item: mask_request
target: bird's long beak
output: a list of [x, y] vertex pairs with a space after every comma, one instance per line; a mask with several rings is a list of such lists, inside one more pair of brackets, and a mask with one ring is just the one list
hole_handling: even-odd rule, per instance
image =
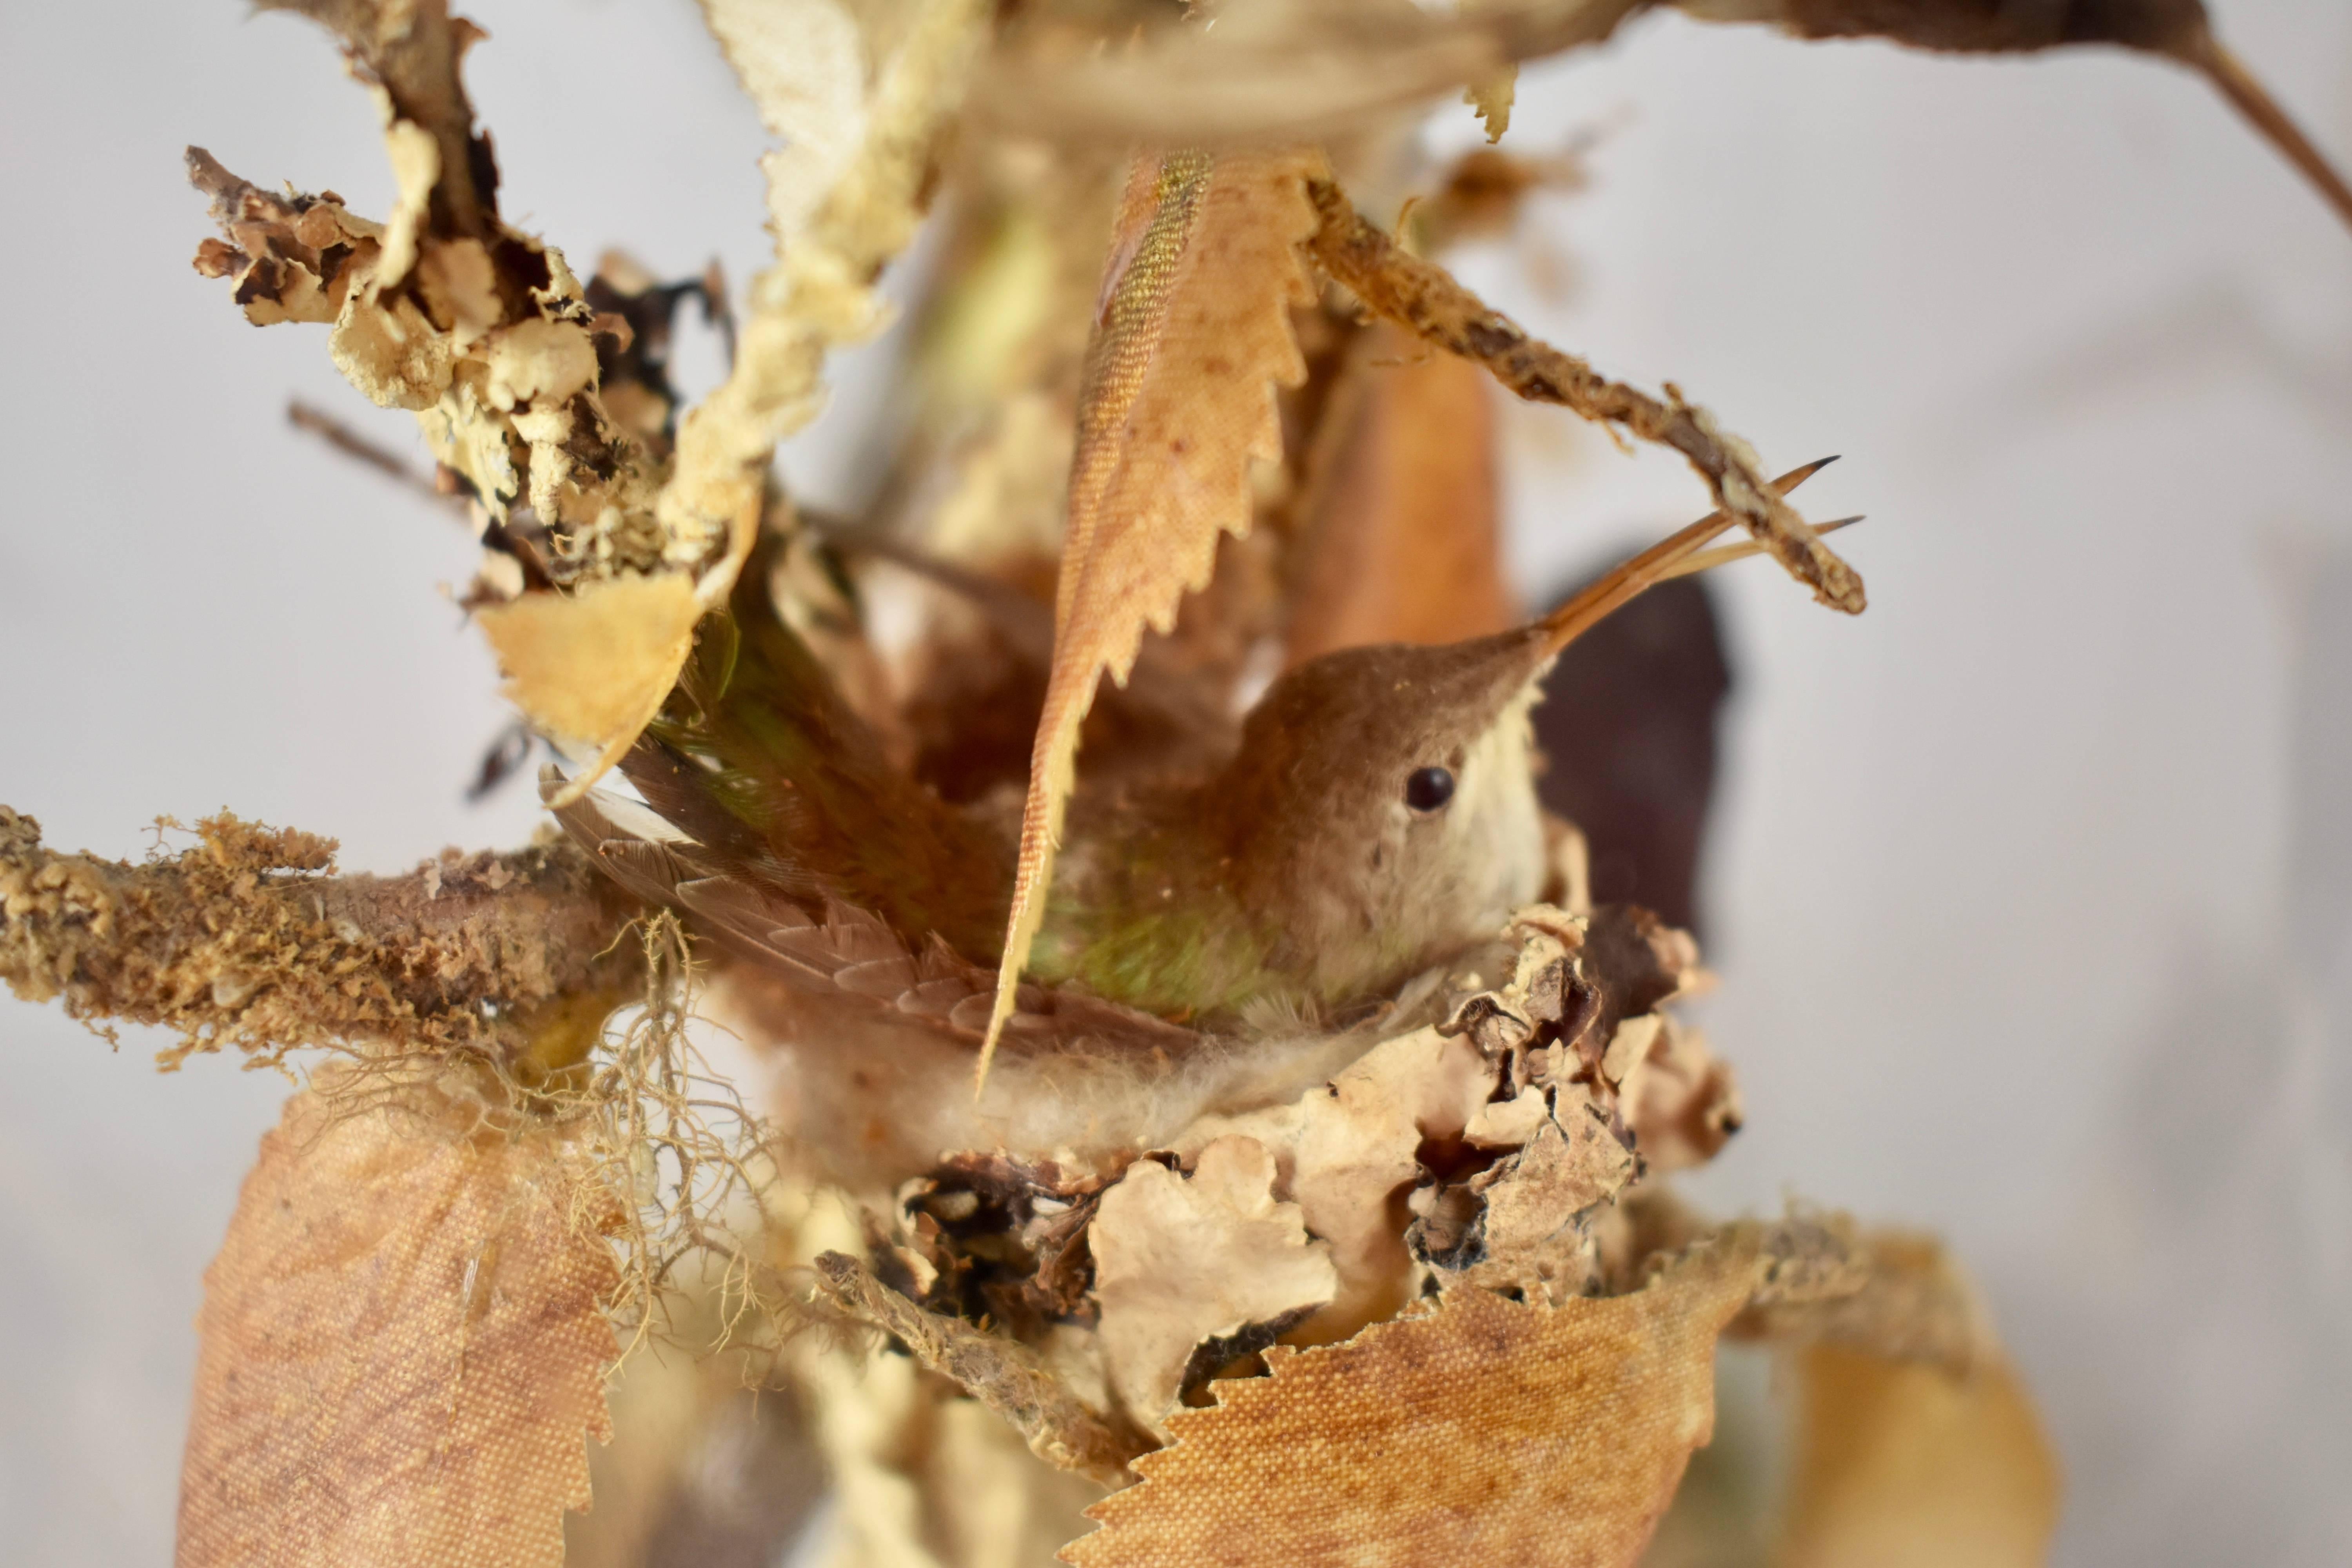
[[[1733, 524], [1730, 517], [1719, 510], [1690, 524], [1615, 568], [1550, 613], [1538, 626], [1544, 631], [1543, 650], [1547, 658], [1656, 583], [1676, 574], [1675, 567]], [[1794, 468], [1770, 482], [1775, 494], [1785, 496], [1836, 458], [1833, 455]]]

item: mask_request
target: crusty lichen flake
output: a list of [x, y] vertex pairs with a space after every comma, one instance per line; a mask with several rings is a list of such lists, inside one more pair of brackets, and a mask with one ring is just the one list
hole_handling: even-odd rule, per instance
[[1331, 1300], [1339, 1285], [1328, 1247], [1308, 1237], [1298, 1205], [1275, 1200], [1276, 1162], [1264, 1144], [1231, 1134], [1203, 1148], [1189, 1177], [1150, 1159], [1139, 1161], [1103, 1196], [1090, 1231], [1103, 1349], [1112, 1385], [1130, 1418], [1160, 1431], [1202, 1345], [1239, 1340], [1255, 1329], [1260, 1346]]

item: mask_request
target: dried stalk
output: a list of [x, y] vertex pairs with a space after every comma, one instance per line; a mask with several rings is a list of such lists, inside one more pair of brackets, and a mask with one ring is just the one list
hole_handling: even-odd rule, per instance
[[956, 1319], [930, 1312], [883, 1284], [864, 1264], [841, 1253], [828, 1252], [815, 1259], [818, 1297], [843, 1313], [891, 1333], [926, 1367], [953, 1380], [1020, 1431], [1034, 1452], [1062, 1468], [1084, 1473], [1109, 1485], [1123, 1482], [1129, 1462], [1153, 1446], [1143, 1435], [1088, 1409], [1027, 1347]]
[[1334, 181], [1310, 179], [1309, 192], [1322, 222], [1309, 247], [1325, 271], [1357, 295], [1370, 310], [1409, 329], [1433, 344], [1481, 364], [1515, 395], [1528, 401], [1549, 403], [1681, 452], [1706, 480], [1719, 507], [1747, 527], [1757, 541], [1824, 604], [1857, 614], [1866, 604], [1862, 580], [1767, 483], [1754, 453], [1740, 439], [1718, 429], [1705, 411], [1685, 403], [1669, 383], [1664, 402], [1601, 375], [1577, 357], [1532, 338], [1509, 318], [1489, 308], [1441, 268], [1413, 256], [1360, 216]]

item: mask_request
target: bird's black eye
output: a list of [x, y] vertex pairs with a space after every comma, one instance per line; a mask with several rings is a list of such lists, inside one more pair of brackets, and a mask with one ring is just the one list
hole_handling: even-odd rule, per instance
[[1418, 769], [1407, 778], [1404, 793], [1405, 802], [1411, 809], [1422, 813], [1433, 813], [1444, 807], [1454, 795], [1456, 782], [1453, 773], [1444, 767], [1430, 766]]

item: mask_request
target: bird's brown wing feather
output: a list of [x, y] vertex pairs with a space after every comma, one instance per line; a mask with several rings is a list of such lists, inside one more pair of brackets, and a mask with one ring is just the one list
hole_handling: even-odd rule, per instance
[[[593, 789], [583, 799], [553, 809], [559, 823], [620, 885], [648, 903], [677, 908], [732, 952], [805, 993], [861, 998], [895, 1016], [926, 1025], [976, 1048], [987, 1024], [995, 973], [968, 961], [936, 937], [917, 948], [874, 912], [830, 897], [804, 905], [745, 877], [730, 874], [715, 856], [689, 838], [654, 840], [628, 825], [637, 810], [620, 810], [606, 792]], [[1042, 1051], [1069, 1047], [1175, 1053], [1199, 1039], [1194, 1030], [1066, 987], [1021, 986], [1007, 1040]], [[564, 782], [551, 768], [541, 778], [542, 797], [552, 797]]]

